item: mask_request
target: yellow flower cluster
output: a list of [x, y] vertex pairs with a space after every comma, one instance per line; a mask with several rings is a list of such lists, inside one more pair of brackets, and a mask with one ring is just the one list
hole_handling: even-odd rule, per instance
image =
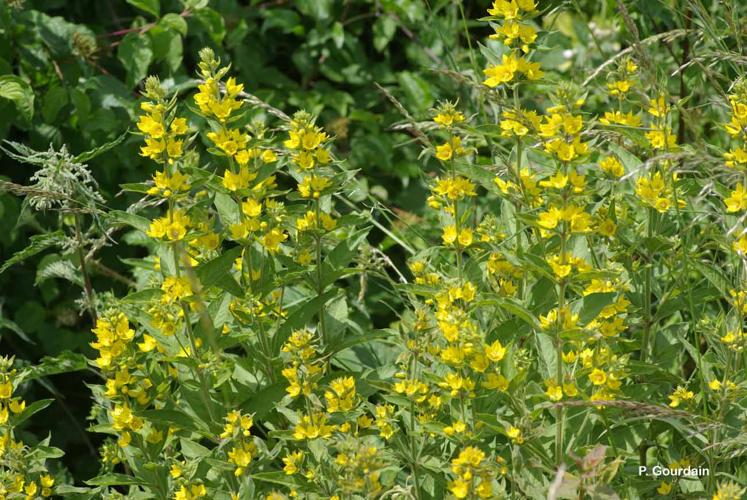
[[108, 316], [99, 318], [93, 331], [96, 336], [96, 341], [91, 343], [92, 347], [100, 352], [96, 361], [98, 366], [103, 369], [108, 369], [112, 368], [124, 357], [125, 357], [134, 337], [135, 333], [131, 327], [128, 319], [123, 312], [115, 312]]
[[180, 138], [188, 133], [188, 125], [185, 118], [171, 118], [173, 105], [165, 102], [158, 81], [149, 79], [146, 83], [146, 90], [145, 94], [152, 101], [143, 102], [140, 107], [145, 112], [137, 123], [137, 128], [145, 136], [145, 146], [141, 147], [140, 154], [159, 163], [173, 164], [177, 160], [182, 157], [184, 140]]
[[[495, 33], [490, 35], [491, 39], [500, 40], [510, 52], [502, 55], [501, 63], [488, 66], [484, 71], [486, 78], [483, 83], [487, 86], [492, 88], [515, 81], [521, 75], [530, 80], [536, 80], [542, 78], [543, 74], [538, 63], [531, 62], [520, 54], [527, 54], [530, 50], [530, 46], [537, 39], [537, 32], [534, 26], [530, 23], [529, 18], [537, 12], [536, 3], [532, 0], [496, 0], [488, 11], [489, 15], [495, 19], [494, 29]], [[518, 47], [513, 46], [518, 41]]]
[[468, 498], [472, 495], [476, 498], [494, 498], [493, 484], [493, 479], [495, 475], [495, 470], [488, 461], [484, 452], [477, 448], [469, 446], [463, 449], [451, 462], [451, 471], [456, 477], [450, 482], [448, 486], [451, 493], [455, 498], [460, 499]]

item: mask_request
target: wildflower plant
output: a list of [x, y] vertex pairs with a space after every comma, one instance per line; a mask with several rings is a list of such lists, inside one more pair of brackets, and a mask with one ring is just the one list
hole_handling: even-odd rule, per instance
[[[24, 196], [32, 210], [60, 212], [60, 230], [10, 260], [2, 269], [47, 248], [59, 246], [66, 275], [81, 285], [92, 324], [86, 367], [98, 378], [88, 386], [93, 398], [89, 430], [100, 437], [98, 476], [72, 486], [51, 460], [61, 454], [46, 441], [25, 444], [18, 426], [49, 401], [26, 402], [18, 389], [43, 369], [0, 358], [0, 499], [71, 494], [84, 498], [244, 499], [503, 498], [741, 498], [745, 489], [744, 378], [747, 230], [747, 83], [732, 66], [723, 94], [708, 101], [708, 111], [690, 106], [686, 78], [674, 87], [659, 55], [643, 49], [661, 38], [641, 40], [630, 12], [621, 1], [619, 15], [632, 42], [586, 74], [570, 60], [561, 68], [550, 48], [566, 28], [562, 12], [535, 0], [494, 0], [477, 26], [490, 34], [468, 55], [471, 67], [443, 72], [458, 84], [460, 97], [439, 101], [430, 109], [410, 110], [383, 86], [381, 90], [401, 114], [420, 151], [423, 211], [409, 217], [364, 194], [365, 177], [349, 168], [334, 131], [313, 112], [299, 110], [289, 115], [257, 98], [211, 48], [200, 50], [192, 86], [146, 77], [132, 131], [140, 158], [154, 170], [150, 178], [121, 186], [134, 201], [126, 211], [110, 210], [84, 161], [117, 146], [115, 142], [75, 158], [64, 149], [41, 153], [9, 143], [12, 157], [39, 167], [29, 186], [0, 184]], [[100, 249], [117, 244], [116, 232], [141, 252], [127, 260], [126, 292], [94, 290], [88, 274]], [[662, 478], [643, 476], [654, 464], [670, 470], [710, 471]], [[723, 85], [712, 64], [703, 68], [702, 84]], [[689, 124], [689, 112], [715, 122], [713, 130]], [[600, 31], [589, 31], [600, 54], [609, 48]], [[677, 65], [678, 72], [722, 54], [718, 52]], [[692, 27], [665, 36], [667, 42], [704, 30]], [[690, 17], [707, 26], [704, 12], [688, 7]], [[385, 323], [375, 312], [390, 307]]]

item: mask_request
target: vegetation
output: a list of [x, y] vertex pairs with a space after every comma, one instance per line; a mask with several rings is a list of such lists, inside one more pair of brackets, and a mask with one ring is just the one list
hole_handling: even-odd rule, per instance
[[6, 0], [0, 7], [0, 89], [4, 161], [0, 186], [0, 344], [0, 498], [162, 498], [166, 499], [401, 498], [742, 498], [747, 488], [745, 316], [747, 312], [747, 87], [742, 24], [747, 8], [737, 1], [575, 1], [498, 0], [489, 2], [339, 0], [272, 2], [138, 0], [89, 2]]

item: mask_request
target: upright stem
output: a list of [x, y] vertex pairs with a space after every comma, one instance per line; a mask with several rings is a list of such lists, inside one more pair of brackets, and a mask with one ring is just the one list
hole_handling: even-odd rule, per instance
[[[650, 256], [646, 255], [643, 298], [644, 316], [644, 329], [641, 347], [640, 358], [641, 362], [647, 362], [652, 322], [651, 299], [653, 272], [653, 268]], [[649, 239], [653, 237], [653, 229], [655, 213], [653, 208], [649, 208], [648, 217], [648, 222], [647, 235]]]
[[[556, 335], [556, 371], [557, 383], [562, 386], [563, 382], [563, 342], [561, 334], [565, 321], [565, 311], [566, 301], [565, 299], [567, 283], [565, 278], [561, 278], [558, 284], [558, 309]], [[564, 424], [564, 409], [561, 405], [556, 408], [556, 433], [555, 446], [556, 464], [560, 465], [563, 458]], [[561, 221], [560, 248], [560, 256], [561, 262], [565, 262], [570, 228], [569, 222]], [[567, 208], [568, 194], [568, 188], [565, 188], [562, 196], [562, 208], [564, 212]], [[564, 173], [567, 173], [567, 166], [564, 164]]]
[[81, 272], [84, 280], [84, 288], [88, 305], [88, 311], [94, 324], [97, 322], [97, 313], [94, 293], [90, 277], [86, 263], [86, 259], [80, 221], [81, 215], [75, 214], [74, 221], [75, 234], [78, 245], [78, 255], [80, 263]]
[[[320, 301], [324, 291], [322, 263], [322, 237], [318, 233], [316, 236], [316, 262], [317, 284], [317, 295]], [[325, 319], [324, 315], [325, 311], [324, 304], [320, 302], [319, 309], [319, 325], [320, 335], [323, 346], [327, 347], [326, 328]], [[319, 226], [321, 218], [321, 211], [320, 200], [317, 198], [315, 206], [317, 230]]]

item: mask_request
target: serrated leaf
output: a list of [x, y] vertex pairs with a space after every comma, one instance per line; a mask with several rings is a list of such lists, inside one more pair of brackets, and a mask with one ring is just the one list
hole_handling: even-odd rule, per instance
[[85, 163], [116, 147], [123, 142], [129, 133], [129, 129], [113, 140], [93, 149], [80, 154], [75, 157], [75, 161], [78, 163]]
[[60, 243], [64, 240], [65, 236], [62, 231], [56, 231], [54, 232], [31, 236], [29, 240], [30, 244], [25, 248], [17, 252], [0, 267], [0, 273], [2, 273], [10, 267], [47, 249], [55, 245]]
[[79, 271], [71, 261], [67, 260], [57, 260], [42, 266], [37, 272], [35, 284], [38, 285], [47, 280], [56, 278], [63, 279], [82, 287], [83, 285], [83, 279]]
[[55, 356], [47, 356], [43, 358], [40, 363], [34, 366], [26, 368], [23, 373], [23, 380], [34, 380], [62, 373], [66, 373], [83, 370], [88, 367], [88, 361], [85, 355], [69, 351], [65, 351]]

